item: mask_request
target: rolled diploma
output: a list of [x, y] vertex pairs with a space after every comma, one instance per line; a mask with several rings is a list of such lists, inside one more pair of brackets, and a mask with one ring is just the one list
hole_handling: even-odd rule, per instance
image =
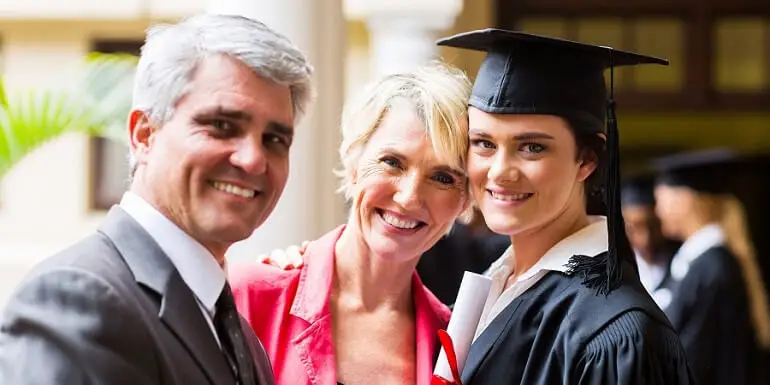
[[[458, 372], [462, 372], [469, 351], [492, 284], [492, 278], [466, 271], [463, 277], [447, 330], [447, 332], [452, 339], [458, 363]], [[433, 373], [449, 380], [460, 380], [453, 378], [445, 352], [442, 347], [435, 369]]]

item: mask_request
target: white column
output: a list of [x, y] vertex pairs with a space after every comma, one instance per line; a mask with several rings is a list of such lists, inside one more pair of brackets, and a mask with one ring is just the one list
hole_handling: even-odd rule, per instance
[[339, 123], [344, 86], [344, 68], [345, 24], [342, 12], [341, 0], [210, 0], [208, 12], [237, 14], [259, 20], [286, 36], [305, 52], [315, 71], [314, 78], [318, 91], [317, 102], [296, 129], [296, 136], [291, 151], [291, 170], [288, 183], [276, 208], [267, 221], [248, 239], [233, 246], [227, 256], [231, 259], [248, 259], [269, 251], [316, 238], [335, 226], [344, 222], [346, 215], [342, 198], [335, 192], [337, 181], [332, 171], [338, 163]]
[[395, 12], [372, 14], [367, 21], [367, 26], [369, 31], [372, 71], [373, 76], [377, 77], [389, 74], [406, 71], [410, 69], [424, 64], [438, 57], [438, 48], [435, 43], [442, 33], [453, 25], [455, 15], [437, 14], [403, 14]]
[[365, 21], [370, 35], [371, 71], [374, 78], [385, 75], [404, 71], [425, 64], [439, 56], [439, 50], [434, 42], [453, 26], [456, 18], [462, 10], [463, 0], [392, 0], [388, 1], [346, 0], [345, 4], [346, 16], [352, 19]]

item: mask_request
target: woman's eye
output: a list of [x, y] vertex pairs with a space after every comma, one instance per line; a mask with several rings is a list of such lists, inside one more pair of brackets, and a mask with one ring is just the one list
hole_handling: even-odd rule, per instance
[[487, 149], [491, 149], [495, 147], [493, 143], [488, 140], [482, 139], [472, 139], [470, 142], [472, 147], [479, 147]]
[[400, 168], [401, 165], [397, 158], [389, 157], [383, 157], [381, 160], [382, 163], [384, 163], [389, 166], [396, 168]]
[[443, 184], [450, 185], [455, 183], [455, 178], [448, 174], [442, 173], [440, 173], [434, 176], [434, 180], [438, 181], [438, 182]]
[[523, 150], [530, 153], [537, 154], [542, 152], [546, 149], [544, 145], [537, 143], [526, 143], [522, 145]]

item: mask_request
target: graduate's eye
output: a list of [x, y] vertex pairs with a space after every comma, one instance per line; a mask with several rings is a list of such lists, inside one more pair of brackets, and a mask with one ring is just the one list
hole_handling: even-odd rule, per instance
[[520, 150], [531, 154], [539, 154], [545, 151], [546, 150], [546, 146], [542, 144], [534, 142], [529, 142], [531, 143], [524, 143], [520, 145]]
[[496, 146], [491, 141], [484, 139], [471, 139], [470, 142], [471, 147], [476, 147], [484, 149], [494, 149]]

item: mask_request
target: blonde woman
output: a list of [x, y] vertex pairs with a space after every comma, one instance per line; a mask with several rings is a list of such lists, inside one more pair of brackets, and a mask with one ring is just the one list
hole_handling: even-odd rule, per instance
[[656, 208], [665, 234], [684, 242], [671, 262], [670, 303], [661, 304], [680, 336], [698, 383], [702, 385], [737, 385], [758, 383], [762, 368], [759, 359], [759, 347], [770, 347], [770, 317], [767, 306], [767, 295], [757, 263], [754, 249], [748, 236], [742, 203], [728, 192], [727, 173], [738, 163], [731, 153], [719, 149], [686, 154], [660, 160], [659, 165], [662, 169], [655, 191], [657, 202]]
[[420, 256], [446, 234], [460, 214], [469, 207], [465, 164], [468, 145], [467, 107], [470, 84], [463, 72], [437, 64], [406, 73], [384, 77], [346, 106], [342, 126], [341, 163], [342, 190], [351, 206], [348, 221], [310, 244], [305, 252], [304, 268], [285, 271], [267, 265], [255, 264], [231, 269], [231, 282], [237, 305], [263, 343], [271, 359], [278, 384], [429, 384], [437, 351], [436, 330], [446, 327], [451, 312], [422, 285], [414, 270]]

